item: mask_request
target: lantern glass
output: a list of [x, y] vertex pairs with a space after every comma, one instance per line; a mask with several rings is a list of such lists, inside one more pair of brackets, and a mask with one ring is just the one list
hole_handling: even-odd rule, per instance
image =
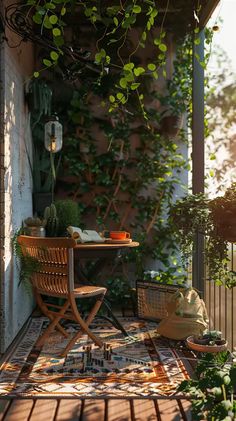
[[58, 120], [56, 117], [51, 119], [45, 124], [44, 144], [46, 149], [50, 152], [55, 153], [62, 149], [62, 144], [63, 136], [62, 129], [62, 125]]

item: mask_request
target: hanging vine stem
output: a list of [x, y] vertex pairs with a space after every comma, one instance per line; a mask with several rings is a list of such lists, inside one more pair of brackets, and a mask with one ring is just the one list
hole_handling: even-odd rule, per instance
[[119, 230], [123, 228], [125, 226], [125, 222], [127, 219], [130, 213], [132, 208], [132, 204], [130, 203], [129, 202], [126, 208], [123, 216], [119, 226]]
[[164, 192], [162, 191], [160, 196], [159, 201], [156, 207], [152, 218], [146, 229], [146, 231], [147, 235], [148, 235], [153, 226], [155, 222], [160, 208], [160, 204], [164, 194]]

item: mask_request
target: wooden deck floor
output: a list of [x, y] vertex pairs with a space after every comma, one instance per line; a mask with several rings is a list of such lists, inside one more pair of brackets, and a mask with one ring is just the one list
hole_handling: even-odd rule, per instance
[[100, 399], [90, 399], [86, 400], [74, 399], [23, 399], [0, 399], [0, 421], [94, 421], [181, 421], [191, 421], [190, 406], [190, 402], [183, 400], [166, 399], [148, 400], [142, 400], [108, 399], [104, 400]]

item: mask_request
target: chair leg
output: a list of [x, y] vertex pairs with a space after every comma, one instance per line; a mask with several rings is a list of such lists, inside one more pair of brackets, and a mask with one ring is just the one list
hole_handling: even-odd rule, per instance
[[[43, 314], [51, 320], [51, 323], [54, 319], [54, 318], [50, 313], [46, 305], [41, 297], [41, 295], [36, 291], [35, 290], [35, 295], [36, 301], [39, 307]], [[59, 321], [57, 325], [56, 324], [56, 329], [61, 332], [63, 336], [67, 338], [68, 338], [69, 334], [66, 331], [60, 324]]]
[[49, 325], [43, 334], [38, 340], [36, 343], [36, 347], [41, 346], [43, 345], [50, 334], [56, 327], [57, 326], [60, 319], [63, 318], [64, 313], [66, 312], [70, 305], [69, 299], [68, 301], [66, 301], [59, 312], [58, 311], [58, 316], [55, 316], [55, 317], [51, 323]]
[[76, 303], [74, 299], [71, 300], [71, 305], [73, 313], [75, 317], [81, 328], [81, 330], [75, 335], [71, 339], [62, 353], [61, 356], [66, 356], [77, 340], [81, 337], [84, 332], [88, 334], [88, 335], [93, 341], [97, 345], [100, 347], [104, 346], [103, 345], [102, 341], [96, 336], [93, 334], [89, 328], [89, 326], [93, 320], [97, 313], [102, 303], [104, 296], [103, 294], [96, 302], [93, 307], [86, 320], [84, 321], [81, 317], [78, 311]]

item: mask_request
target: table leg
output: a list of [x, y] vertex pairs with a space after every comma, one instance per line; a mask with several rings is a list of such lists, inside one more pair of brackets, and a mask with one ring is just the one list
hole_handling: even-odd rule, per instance
[[109, 321], [115, 328], [121, 331], [124, 335], [124, 336], [128, 337], [130, 336], [128, 333], [116, 317], [112, 311], [109, 301], [105, 298], [104, 298], [103, 302], [103, 306], [105, 306], [108, 312], [108, 316], [98, 316], [105, 319]]
[[[112, 310], [111, 305], [108, 300], [108, 299], [104, 298], [103, 301], [102, 306], [106, 308], [108, 312], [108, 316], [98, 316], [105, 319], [109, 321], [114, 327], [122, 332], [126, 337], [130, 337], [129, 333], [128, 333], [119, 321], [114, 314]], [[77, 265], [75, 267], [75, 275], [78, 281], [79, 284], [81, 279], [84, 284], [93, 284], [93, 283], [90, 279], [91, 273], [89, 274], [90, 276], [87, 275], [83, 269], [82, 265], [78, 262], [77, 261]], [[97, 261], [96, 270], [98, 266], [104, 266], [104, 261], [100, 260], [98, 263]]]

